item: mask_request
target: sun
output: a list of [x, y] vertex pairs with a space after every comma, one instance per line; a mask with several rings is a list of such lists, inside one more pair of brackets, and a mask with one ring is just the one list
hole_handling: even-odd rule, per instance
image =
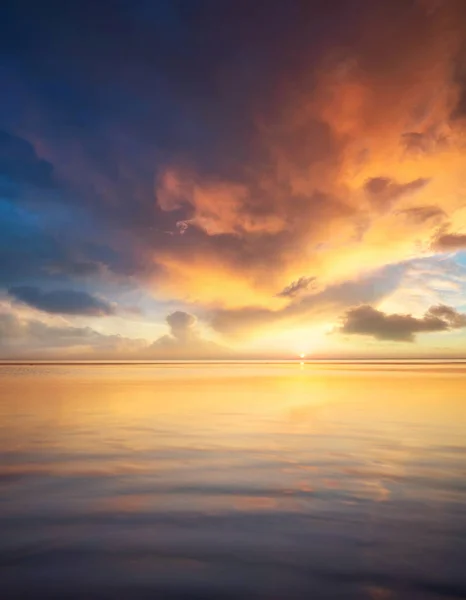
[[305, 353], [300, 353], [300, 355], [299, 355], [301, 359], [303, 359], [307, 356], [306, 355]]

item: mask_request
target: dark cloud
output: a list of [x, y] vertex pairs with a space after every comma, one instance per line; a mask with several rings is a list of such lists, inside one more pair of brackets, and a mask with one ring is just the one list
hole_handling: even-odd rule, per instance
[[[113, 234], [101, 225], [98, 226], [94, 220], [77, 206], [59, 206], [55, 202], [49, 203], [43, 198], [32, 203], [24, 202], [21, 196], [16, 200], [9, 198], [0, 198], [0, 288], [6, 291], [10, 288], [25, 285], [45, 289], [54, 289], [63, 290], [86, 287], [92, 295], [100, 289], [106, 295], [109, 284], [115, 294], [118, 286], [122, 291], [130, 285], [135, 286], [129, 277], [135, 272], [135, 265], [130, 254], [116, 248]], [[88, 310], [106, 310], [105, 307], [87, 306]]]
[[454, 309], [448, 306], [442, 305], [438, 305], [430, 308], [428, 314], [432, 315], [441, 319], [447, 322], [450, 328], [454, 329], [466, 327], [466, 315], [459, 313]]
[[54, 186], [53, 173], [53, 167], [51, 163], [38, 157], [36, 152], [31, 143], [26, 140], [4, 131], [0, 131], [0, 175], [20, 184], [28, 184], [40, 187], [50, 188]]
[[65, 286], [76, 277], [96, 278], [106, 270], [115, 274], [129, 273], [131, 269], [121, 252], [112, 248], [112, 240], [114, 236], [101, 225], [97, 226], [90, 216], [76, 206], [61, 206], [54, 202], [48, 202], [47, 196], [39, 195], [30, 203], [21, 193], [16, 199], [0, 197], [0, 286], [6, 287], [27, 282], [35, 285], [46, 280], [55, 285]]
[[401, 184], [387, 177], [377, 177], [369, 179], [366, 183], [364, 187], [367, 194], [372, 202], [382, 207], [389, 208], [392, 203], [405, 195], [414, 193], [422, 189], [429, 183], [430, 179], [426, 178], [419, 178], [404, 184]]
[[63, 264], [51, 262], [43, 267], [48, 273], [55, 274], [62, 274], [79, 277], [83, 277], [95, 275], [101, 272], [103, 263], [87, 261], [77, 261], [69, 260], [69, 262]]
[[42, 267], [52, 261], [64, 260], [66, 251], [64, 247], [53, 235], [46, 231], [37, 215], [9, 202], [0, 202], [0, 282], [5, 286], [23, 278], [27, 279], [38, 275]]
[[407, 152], [408, 154], [417, 155], [419, 158], [426, 154], [433, 154], [437, 151], [445, 151], [451, 144], [448, 128], [437, 130], [435, 128], [422, 132], [411, 132], [403, 133], [401, 137], [401, 144]]
[[309, 287], [317, 279], [314, 277], [305, 277], [303, 276], [289, 285], [285, 287], [282, 291], [277, 294], [278, 297], [293, 298], [299, 294], [306, 291]]
[[444, 331], [466, 327], [466, 315], [461, 314], [450, 307], [441, 305], [431, 307], [422, 318], [417, 318], [407, 314], [387, 314], [368, 305], [364, 305], [347, 311], [343, 318], [343, 323], [338, 332], [345, 334], [369, 336], [379, 340], [403, 342], [413, 342], [417, 333], [424, 333]]
[[435, 250], [446, 252], [464, 249], [466, 248], [466, 234], [441, 234], [434, 242], [433, 246]]
[[101, 316], [110, 315], [115, 313], [115, 307], [107, 301], [86, 292], [73, 290], [63, 290], [43, 291], [37, 287], [31, 286], [16, 286], [9, 289], [9, 294], [15, 299], [28, 305], [48, 313], [57, 313], [73, 315]]
[[[308, 92], [315, 84], [313, 73], [323, 53], [335, 47], [344, 47], [350, 57], [367, 54], [390, 63], [385, 44], [360, 31], [369, 23], [398, 31], [400, 48], [393, 48], [393, 59], [413, 45], [407, 33], [417, 20], [419, 35], [427, 36], [432, 25], [420, 8], [409, 12], [401, 1], [395, 3], [399, 11], [357, 0], [358, 10], [345, 0], [334, 3], [297, 1], [291, 6], [276, 0], [252, 8], [248, 1], [220, 3], [205, 1], [193, 3], [157, 3], [148, 11], [146, 2], [87, 2], [65, 9], [54, 3], [19, 2], [6, 12], [3, 42], [11, 54], [15, 54], [27, 79], [26, 89], [18, 89], [35, 108], [15, 117], [41, 138], [58, 171], [85, 192], [84, 197], [93, 210], [106, 212], [106, 217], [142, 229], [155, 220], [163, 227], [165, 215], [154, 213], [152, 200], [154, 169], [169, 164], [186, 164], [202, 178], [214, 177], [219, 180], [248, 182], [256, 169], [261, 173], [279, 160], [302, 172], [323, 161], [338, 163], [341, 149], [339, 139], [326, 120], [312, 114], [291, 124], [284, 122], [282, 111], [289, 106], [289, 86], [280, 84], [291, 80], [298, 105], [306, 106]], [[362, 66], [371, 71], [377, 67], [366, 60]], [[104, 34], [98, 25], [107, 22]], [[28, 39], [29, 44], [21, 46], [20, 39]], [[127, 198], [137, 198], [137, 211], [134, 203]], [[140, 16], [151, 14], [147, 21]]]
[[424, 153], [429, 151], [432, 147], [431, 138], [424, 133], [420, 132], [407, 132], [402, 134], [402, 144], [409, 152], [420, 153]]

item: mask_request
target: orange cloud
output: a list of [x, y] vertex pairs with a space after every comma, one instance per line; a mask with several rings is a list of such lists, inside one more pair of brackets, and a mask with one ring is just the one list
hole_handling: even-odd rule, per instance
[[464, 195], [466, 188], [464, 116], [460, 111], [464, 88], [458, 75], [462, 62], [461, 50], [466, 37], [466, 10], [463, 2], [431, 3], [418, 1], [400, 7], [399, 3], [368, 3], [357, 32], [336, 50], [331, 48], [317, 65], [311, 62], [277, 83], [277, 98], [271, 98], [272, 108], [255, 117], [255, 161], [243, 165], [236, 178], [212, 178], [174, 161], [160, 171], [156, 188], [158, 206], [168, 214], [186, 209], [189, 227], [184, 241], [157, 251], [153, 259], [160, 268], [156, 286], [164, 293], [220, 310], [246, 311], [251, 317], [251, 327], [261, 314], [304, 314], [292, 307], [300, 300], [280, 293], [298, 281], [316, 282], [307, 292], [310, 297], [369, 274], [377, 269], [433, 253], [433, 240], [438, 239], [436, 249], [463, 247], [462, 236], [438, 238], [441, 228], [458, 231], [465, 222]]

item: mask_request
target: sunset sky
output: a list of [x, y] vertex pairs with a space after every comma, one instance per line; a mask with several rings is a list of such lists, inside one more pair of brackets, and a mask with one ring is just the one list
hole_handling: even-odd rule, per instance
[[0, 359], [294, 358], [305, 357], [462, 357], [466, 351], [466, 0], [84, 0], [80, 2], [6, 0], [0, 11], [0, 229]]

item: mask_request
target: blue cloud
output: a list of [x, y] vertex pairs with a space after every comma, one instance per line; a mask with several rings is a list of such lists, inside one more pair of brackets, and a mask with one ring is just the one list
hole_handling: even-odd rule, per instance
[[16, 286], [9, 289], [9, 294], [17, 300], [45, 312], [75, 315], [100, 316], [115, 314], [115, 307], [107, 301], [86, 292], [66, 289], [49, 291], [43, 291], [37, 287], [33, 286]]
[[7, 178], [14, 182], [21, 184], [27, 184], [47, 188], [54, 187], [53, 171], [53, 167], [51, 163], [38, 157], [34, 147], [26, 140], [11, 134], [5, 131], [0, 131], [0, 176]]

